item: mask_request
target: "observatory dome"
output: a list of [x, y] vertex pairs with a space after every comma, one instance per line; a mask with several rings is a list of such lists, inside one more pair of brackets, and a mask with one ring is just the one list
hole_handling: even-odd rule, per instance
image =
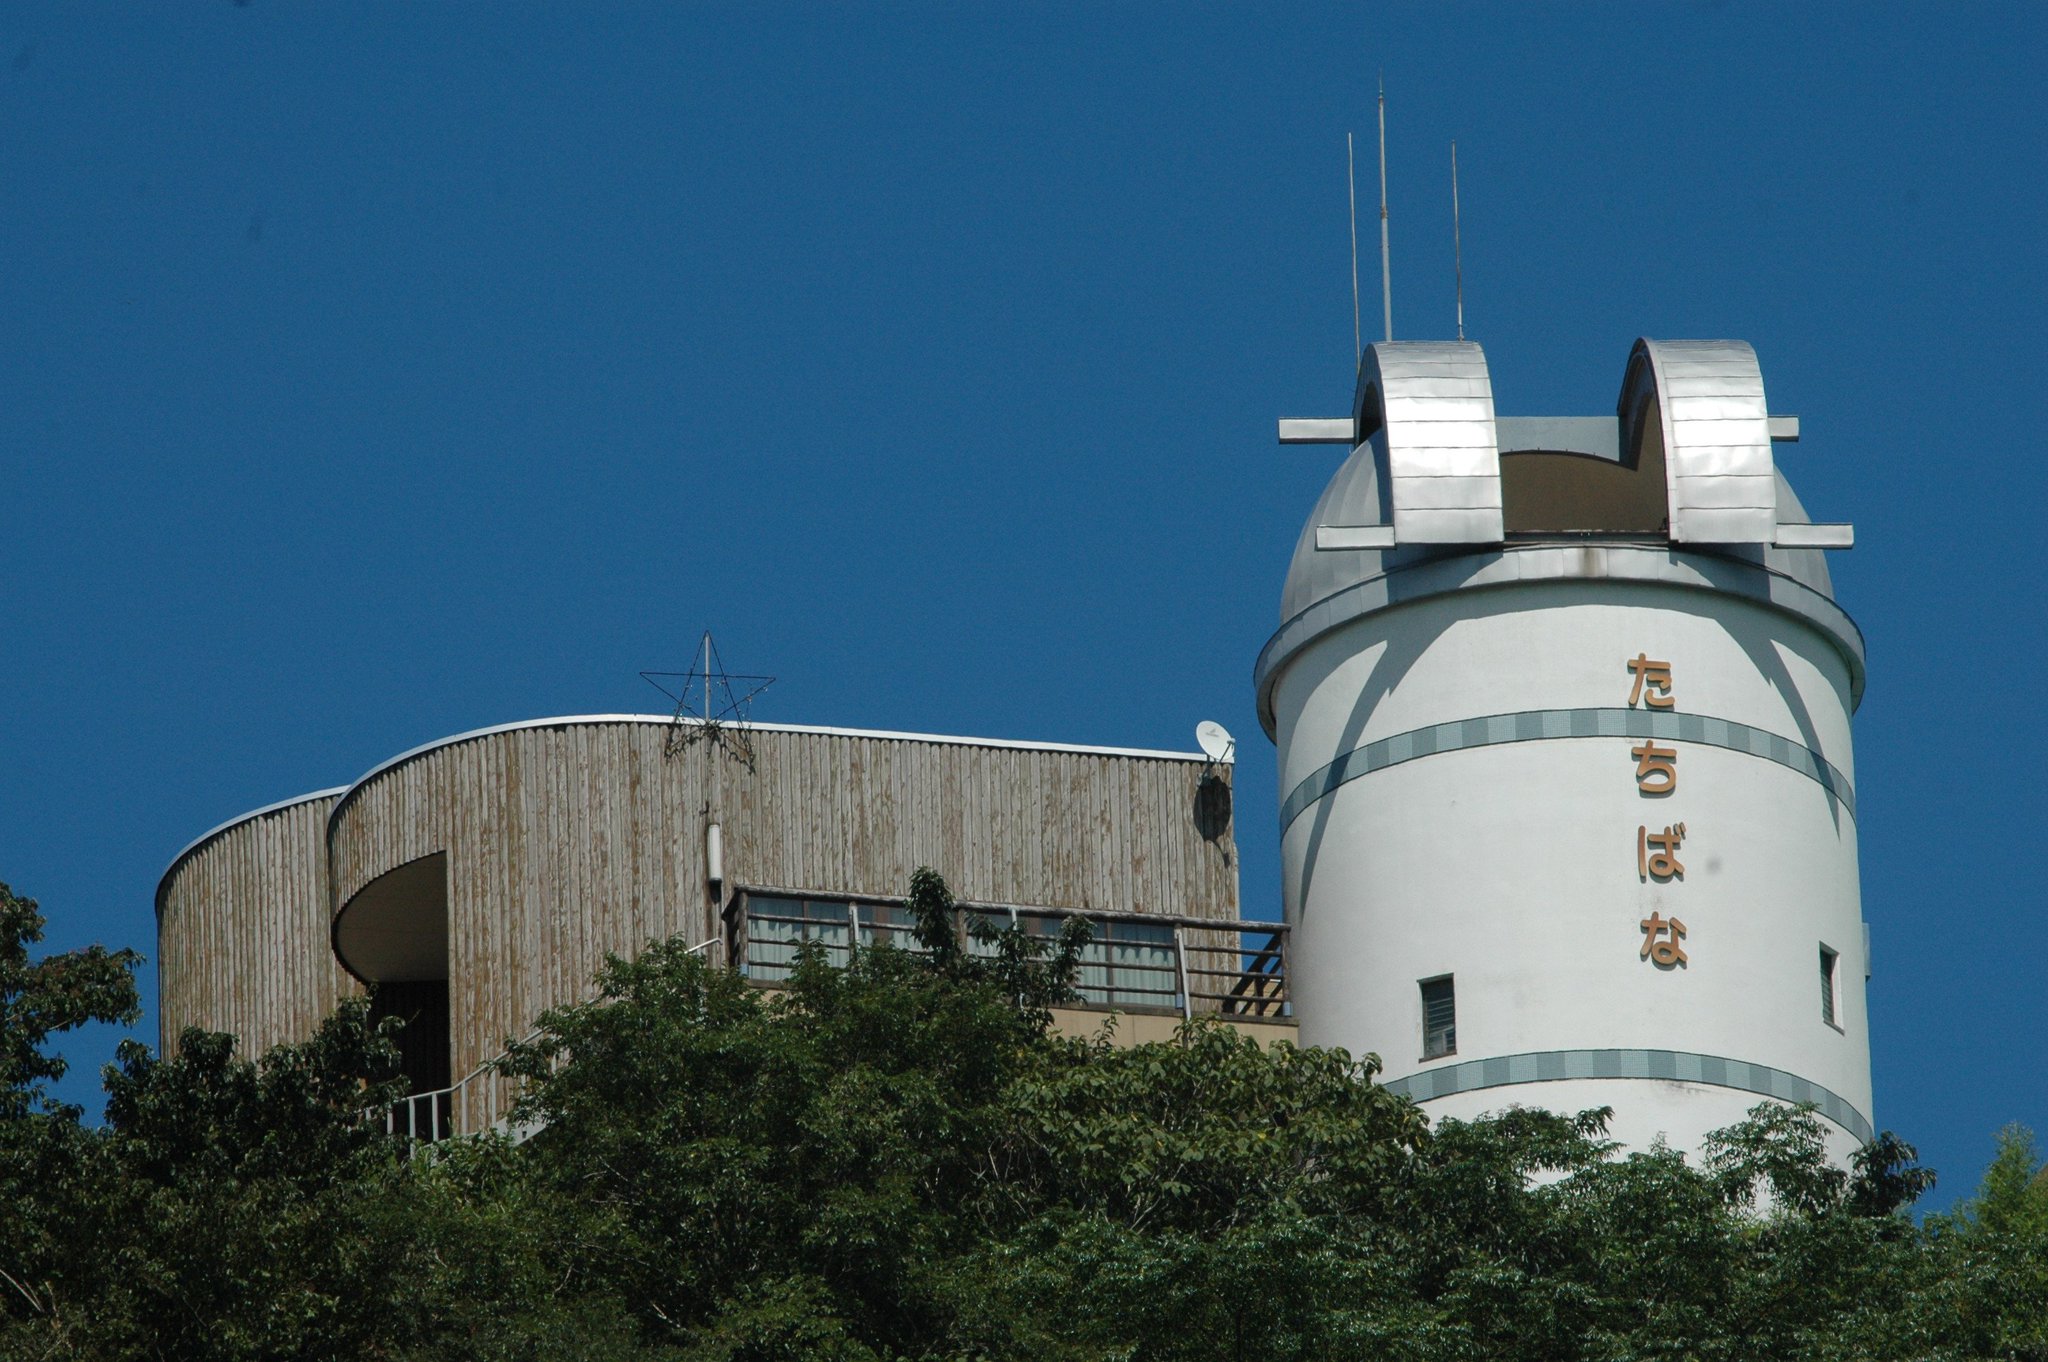
[[[1371, 447], [1361, 444], [1337, 469], [1315, 506], [1297, 542], [1283, 588], [1281, 615], [1283, 624], [1326, 598], [1372, 579], [1429, 561], [1472, 554], [1467, 546], [1415, 545], [1386, 550], [1317, 551], [1314, 534], [1318, 525], [1366, 523], [1379, 516], [1382, 498]], [[1772, 546], [1733, 545], [1716, 548], [1717, 553], [1755, 564], [1792, 580], [1832, 600], [1833, 591], [1824, 553], [1817, 549], [1783, 549]], [[1812, 523], [1781, 470], [1776, 474], [1780, 518], [1787, 523]], [[1516, 454], [1503, 450], [1503, 458], [1513, 459]]]
[[1297, 540], [1282, 594], [1280, 626], [1260, 656], [1257, 672], [1259, 714], [1269, 737], [1277, 734], [1272, 691], [1291, 660], [1328, 632], [1392, 607], [1450, 593], [1548, 581], [1637, 582], [1738, 596], [1801, 617], [1830, 641], [1846, 665], [1850, 703], [1860, 701], [1864, 675], [1862, 635], [1836, 603], [1823, 551], [1847, 526], [1815, 526], [1776, 464], [1770, 442], [1798, 439], [1796, 418], [1769, 418], [1754, 352], [1744, 342], [1640, 342], [1634, 347], [1614, 415], [1597, 417], [1497, 417], [1483, 353], [1471, 342], [1412, 342], [1367, 346], [1349, 420], [1314, 422], [1307, 437], [1282, 429], [1282, 441], [1350, 444]]

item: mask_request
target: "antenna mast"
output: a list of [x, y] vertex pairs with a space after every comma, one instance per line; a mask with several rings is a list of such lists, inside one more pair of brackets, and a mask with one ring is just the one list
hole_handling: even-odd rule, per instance
[[1451, 172], [1453, 195], [1454, 235], [1454, 259], [1456, 303], [1457, 337], [1459, 341], [1465, 340], [1462, 309], [1462, 269], [1456, 144], [1455, 138], [1451, 143]]
[[1356, 226], [1355, 155], [1353, 134], [1347, 131], [1347, 169], [1350, 211], [1351, 255], [1351, 280], [1353, 289], [1355, 362], [1362, 362], [1362, 332], [1360, 319], [1357, 234]]
[[1391, 314], [1391, 289], [1386, 180], [1386, 165], [1384, 101], [1384, 84], [1382, 76], [1378, 99], [1379, 160], [1380, 182], [1380, 222], [1385, 339], [1391, 343], [1393, 337]]

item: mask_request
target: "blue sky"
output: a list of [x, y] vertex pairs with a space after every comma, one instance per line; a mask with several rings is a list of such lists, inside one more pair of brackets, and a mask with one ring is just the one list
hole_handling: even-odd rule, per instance
[[[1878, 1112], [1946, 1174], [1936, 1204], [1972, 1187], [2004, 1121], [2048, 1128], [2039, 852], [2043, 592], [2035, 580], [2043, 510], [2044, 13], [2038, 6], [967, 6], [829, 7], [242, 5], [10, 5], [0, 12], [0, 600], [0, 877], [44, 903], [53, 948], [100, 940], [152, 949], [154, 882], [186, 840], [235, 812], [352, 777], [423, 739], [540, 714], [659, 709], [639, 669], [682, 669], [706, 626], [735, 670], [776, 674], [763, 719], [1186, 749], [1198, 719], [1219, 718], [1241, 738], [1240, 846], [1249, 911], [1278, 909], [1272, 754], [1252, 715], [1251, 662], [1275, 623], [1285, 561], [1335, 452], [1273, 445], [1274, 417], [1341, 413], [1352, 371], [1344, 132], [1370, 139], [1374, 75], [1387, 77], [1396, 334], [1441, 337], [1452, 329], [1448, 143], [1459, 140], [1468, 333], [1486, 346], [1504, 414], [1609, 411], [1634, 337], [1740, 336], [1758, 348], [1773, 409], [1802, 415], [1805, 439], [1781, 458], [1815, 518], [1855, 521], [1860, 547], [1833, 560], [1838, 593], [1870, 641], [1856, 752]], [[111, 1035], [71, 1044], [85, 1101]]]

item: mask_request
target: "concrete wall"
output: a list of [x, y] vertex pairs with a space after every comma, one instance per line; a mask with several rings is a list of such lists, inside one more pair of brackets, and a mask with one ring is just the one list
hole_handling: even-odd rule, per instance
[[[1387, 1080], [1439, 1111], [1462, 1115], [1513, 1105], [1614, 1106], [1632, 1143], [1660, 1134], [1685, 1149], [1771, 1092], [1821, 1100], [1839, 1127], [1840, 1154], [1868, 1133], [1871, 1100], [1847, 671], [1841, 652], [1800, 618], [1732, 595], [1638, 582], [1584, 580], [1451, 592], [1376, 612], [1322, 636], [1288, 662], [1275, 692], [1283, 815], [1283, 877], [1302, 1041], [1380, 1053]], [[1683, 725], [1674, 793], [1653, 797], [1639, 789], [1629, 727]], [[1457, 1053], [1425, 1061], [1419, 980], [1455, 976]], [[1639, 875], [1636, 829], [1684, 823], [1683, 877], [1662, 883]], [[1629, 660], [1643, 654], [1673, 664], [1675, 705], [1663, 716], [1630, 701]], [[1685, 922], [1687, 963], [1665, 969], [1640, 955], [1651, 914]], [[1820, 945], [1838, 951], [1836, 1027], [1821, 1018]]]

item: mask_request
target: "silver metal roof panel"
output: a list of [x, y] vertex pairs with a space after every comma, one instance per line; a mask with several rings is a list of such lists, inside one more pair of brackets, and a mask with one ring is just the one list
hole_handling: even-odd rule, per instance
[[[1354, 410], [1357, 432], [1371, 450], [1373, 462], [1385, 468], [1395, 540], [1401, 544], [1497, 544], [1503, 539], [1499, 463], [1490, 377], [1482, 347], [1470, 342], [1380, 342], [1368, 347], [1361, 362]], [[1324, 520], [1318, 524], [1355, 525], [1375, 522], [1381, 508], [1375, 506], [1364, 519]], [[1313, 526], [1304, 539], [1314, 552]]]
[[1723, 544], [1771, 544], [1776, 538], [1775, 463], [1771, 447], [1771, 428], [1761, 375], [1753, 348], [1743, 341], [1654, 341], [1646, 338], [1636, 341], [1625, 374], [1619, 406], [1624, 427], [1633, 431], [1652, 402], [1660, 425], [1665, 460], [1670, 536], [1674, 543]]

